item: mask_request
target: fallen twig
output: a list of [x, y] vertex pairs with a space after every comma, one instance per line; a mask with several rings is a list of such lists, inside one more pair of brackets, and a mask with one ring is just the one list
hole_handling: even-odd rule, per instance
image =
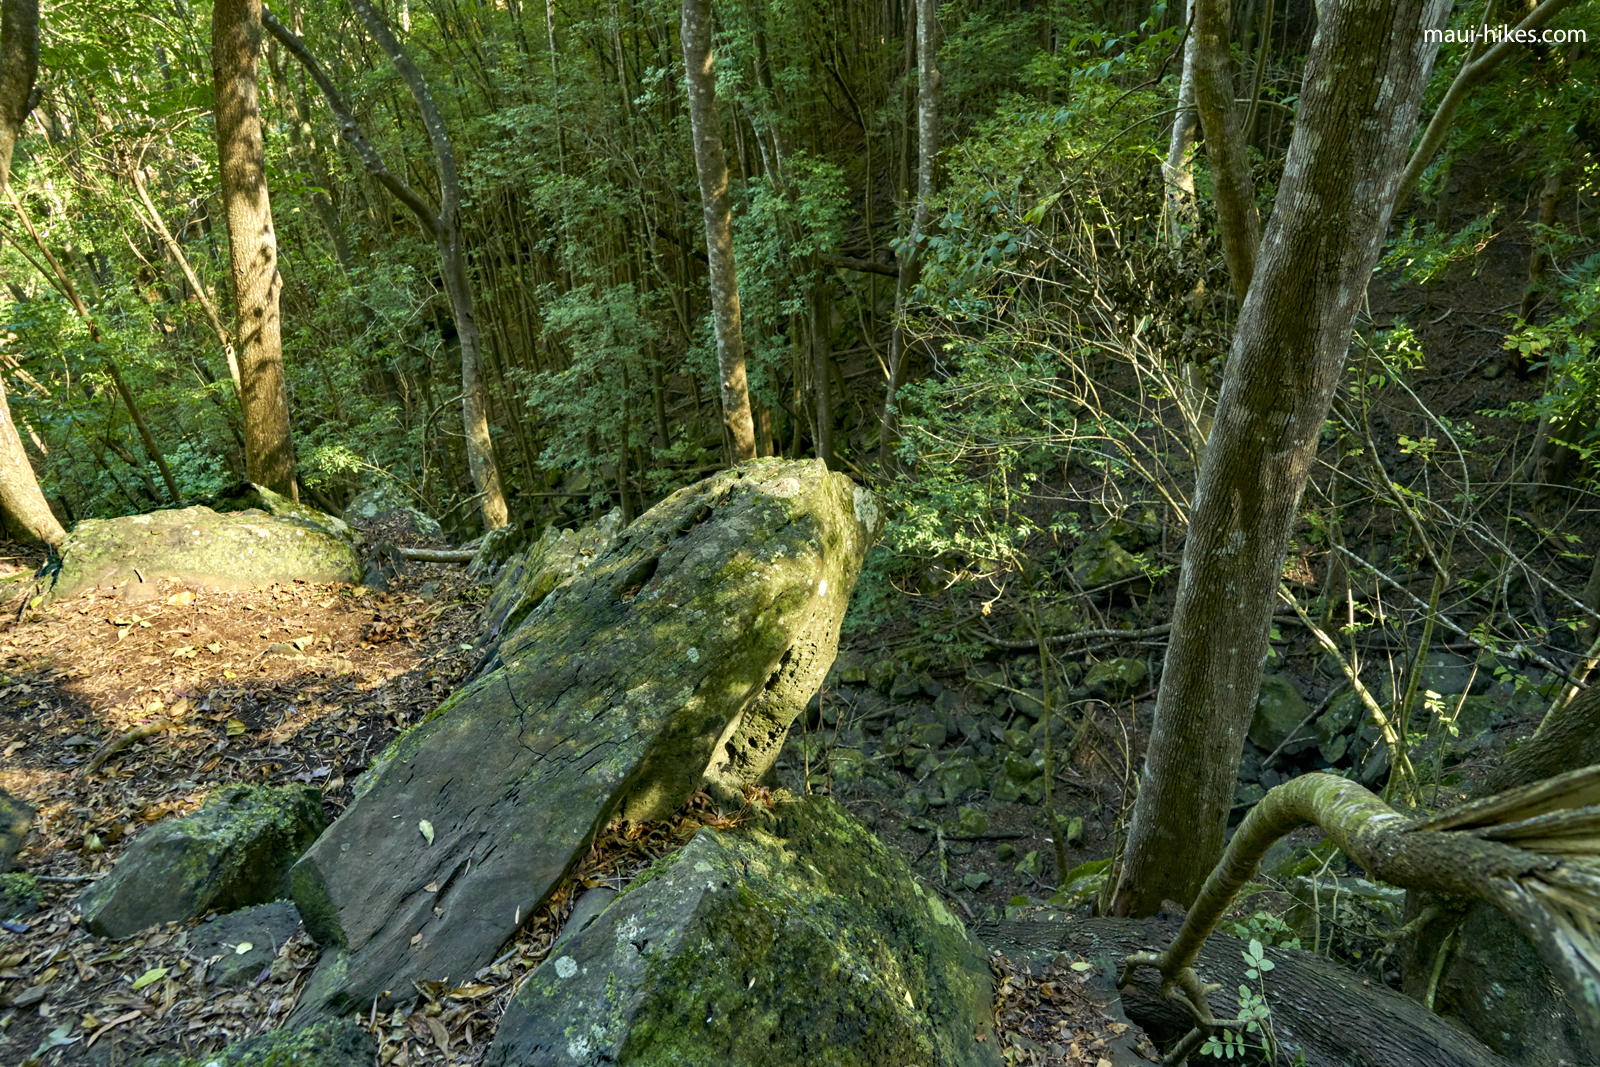
[[172, 728], [173, 724], [164, 717], [126, 731], [103, 747], [88, 761], [81, 773], [86, 776], [94, 772], [114, 756], [136, 743]]
[[468, 563], [475, 557], [477, 551], [469, 549], [427, 549], [398, 546], [393, 546], [394, 553], [407, 559], [425, 562], [448, 563]]

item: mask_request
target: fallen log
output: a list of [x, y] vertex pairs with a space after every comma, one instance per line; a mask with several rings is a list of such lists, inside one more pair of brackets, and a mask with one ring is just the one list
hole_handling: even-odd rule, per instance
[[501, 667], [469, 684], [387, 750], [358, 784], [356, 800], [293, 869], [293, 894], [310, 934], [328, 948], [291, 1021], [297, 1026], [323, 1016], [408, 1000], [416, 981], [465, 980], [493, 958], [612, 819], [645, 820], [666, 816], [701, 787], [731, 806], [771, 766], [791, 722], [820, 685], [836, 651], [839, 623], [880, 517], [873, 496], [817, 462], [754, 461], [679, 491], [647, 512], [583, 570], [552, 590], [499, 648]]
[[[1275, 964], [1264, 984], [1272, 1028], [1289, 1060], [1304, 1056], [1305, 1067], [1508, 1067], [1510, 1062], [1408, 997], [1371, 983], [1329, 959], [1299, 949], [1267, 948], [1264, 955]], [[1100, 964], [1113, 974], [1128, 955], [1173, 940], [1179, 925], [1170, 921], [1101, 918], [1067, 922], [1015, 921], [977, 925], [974, 937], [1016, 962], [1027, 958], [1037, 971], [1058, 952], [1066, 952]], [[1158, 1039], [1179, 1038], [1193, 1026], [1193, 1017], [1182, 1002], [1162, 996], [1160, 979], [1150, 973], [1131, 973], [1121, 991], [1122, 1004], [1130, 1020]], [[1246, 974], [1243, 940], [1214, 934], [1200, 949], [1196, 964], [1207, 980], [1222, 985], [1209, 996], [1214, 1010], [1231, 1015], [1239, 1013], [1238, 987], [1261, 985]]]

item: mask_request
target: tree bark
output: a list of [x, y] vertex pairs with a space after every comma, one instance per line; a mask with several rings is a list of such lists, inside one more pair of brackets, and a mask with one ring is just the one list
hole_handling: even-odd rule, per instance
[[[1193, 28], [1190, 37], [1193, 53], [1193, 91], [1211, 173], [1220, 234], [1235, 299], [1242, 306], [1251, 281], [1260, 240], [1260, 219], [1235, 96], [1233, 72], [1229, 52], [1231, 37], [1229, 0], [1194, 0]], [[1186, 68], [1191, 66], [1186, 52]]]
[[1447, 0], [1350, 0], [1325, 10], [1308, 63], [1300, 116], [1289, 148], [1279, 197], [1234, 339], [1197, 485], [1169, 645], [1140, 790], [1110, 908], [1118, 916], [1153, 915], [1164, 899], [1191, 900], [1219, 855], [1244, 737], [1252, 716], [1276, 585], [1322, 427], [1342, 372], [1353, 319], [1380, 251], [1405, 149], [1437, 44], [1425, 42], [1423, 30], [1443, 25]]
[[700, 186], [709, 268], [710, 293], [716, 337], [722, 405], [735, 463], [756, 457], [755, 436], [747, 383], [736, 265], [732, 238], [728, 172], [721, 134], [715, 93], [709, 0], [682, 0], [680, 33], [686, 68], [686, 83], [694, 153]]
[[508, 522], [508, 511], [489, 432], [487, 400], [483, 382], [480, 344], [473, 294], [460, 235], [460, 183], [449, 133], [425, 78], [389, 28], [382, 15], [371, 0], [350, 0], [351, 6], [371, 36], [388, 57], [407, 86], [422, 117], [434, 153], [441, 203], [433, 231], [440, 251], [443, 278], [452, 307], [461, 350], [464, 428], [471, 476], [480, 500], [480, 509], [485, 528], [492, 530]]
[[917, 193], [911, 230], [901, 255], [897, 278], [894, 320], [891, 328], [888, 381], [880, 431], [879, 464], [887, 472], [897, 417], [897, 393], [903, 379], [907, 336], [904, 319], [907, 299], [920, 274], [923, 246], [930, 226], [932, 201], [935, 190], [935, 168], [939, 146], [938, 91], [943, 76], [936, 66], [937, 50], [937, 0], [915, 0], [918, 83], [917, 99], [918, 161]]
[[230, 256], [236, 299], [236, 347], [243, 414], [247, 473], [250, 480], [284, 496], [298, 499], [282, 349], [279, 298], [282, 285], [265, 173], [264, 145], [258, 101], [257, 75], [262, 36], [262, 0], [214, 0], [211, 48], [215, 90], [215, 117], [221, 192], [229, 235]]
[[1166, 231], [1168, 243], [1175, 247], [1180, 243], [1184, 230], [1193, 224], [1195, 201], [1193, 170], [1194, 149], [1199, 120], [1195, 104], [1194, 74], [1196, 43], [1193, 27], [1194, 0], [1187, 0], [1185, 11], [1186, 38], [1177, 101], [1163, 172], [1166, 207]]
[[[0, 186], [8, 186], [11, 160], [16, 139], [31, 108], [31, 99], [37, 75], [39, 49], [37, 0], [5, 0], [0, 6]], [[0, 506], [8, 525], [29, 538], [55, 547], [65, 536], [65, 532], [48, 505], [22, 444], [21, 437], [11, 414], [4, 387], [0, 383]]]
[[[1410, 998], [1368, 982], [1330, 959], [1301, 949], [1267, 948], [1264, 955], [1275, 964], [1264, 985], [1273, 1027], [1291, 1061], [1303, 1054], [1305, 1067], [1344, 1067], [1355, 1062], [1368, 1067], [1510, 1067], [1510, 1063]], [[1171, 922], [1098, 918], [1074, 922], [1012, 921], [976, 925], [973, 933], [983, 944], [1019, 964], [1025, 957], [1039, 974], [1062, 951], [1115, 971], [1121, 960], [1149, 945], [1169, 942], [1178, 928]], [[1194, 1024], [1183, 1002], [1163, 997], [1157, 980], [1147, 973], [1133, 972], [1119, 992], [1128, 1018], [1159, 1040], [1179, 1036]], [[1238, 1011], [1237, 987], [1258, 984], [1245, 973], [1244, 942], [1218, 934], [1206, 942], [1196, 962], [1198, 971], [1224, 988], [1212, 994], [1213, 1007], [1227, 1014]], [[1191, 1057], [1190, 1064], [1211, 1063], [1210, 1058]]]

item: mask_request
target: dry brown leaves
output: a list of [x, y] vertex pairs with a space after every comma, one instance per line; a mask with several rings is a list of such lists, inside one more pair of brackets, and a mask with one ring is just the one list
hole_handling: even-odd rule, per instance
[[1152, 1062], [1159, 1062], [1159, 1055], [1137, 1029], [1108, 1017], [1105, 1006], [1112, 994], [1091, 985], [1096, 977], [1094, 965], [1059, 953], [1038, 976], [1026, 961], [1019, 966], [998, 953], [990, 958], [996, 981], [996, 1012], [997, 1030], [1006, 1064], [1030, 1067], [1111, 1067], [1117, 1058], [1127, 1063], [1127, 1047]]

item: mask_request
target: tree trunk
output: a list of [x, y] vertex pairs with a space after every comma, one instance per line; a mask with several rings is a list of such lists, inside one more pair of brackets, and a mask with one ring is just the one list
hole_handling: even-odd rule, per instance
[[472, 289], [460, 237], [460, 182], [448, 131], [426, 81], [371, 0], [350, 0], [350, 5], [406, 84], [422, 117], [434, 153], [441, 203], [433, 231], [439, 246], [445, 286], [451, 302], [461, 350], [464, 430], [471, 474], [485, 528], [491, 530], [507, 524], [508, 512], [490, 437], [479, 340]]
[[918, 80], [917, 105], [918, 152], [919, 162], [916, 200], [912, 225], [897, 277], [895, 311], [890, 340], [889, 375], [880, 431], [879, 463], [882, 469], [887, 470], [897, 418], [897, 393], [904, 376], [905, 351], [907, 339], [904, 321], [906, 301], [920, 274], [923, 246], [930, 225], [932, 200], [935, 189], [935, 167], [939, 144], [938, 109], [938, 88], [943, 76], [936, 66], [937, 48], [937, 0], [915, 0]]
[[1449, 9], [1445, 0], [1352, 0], [1324, 13], [1309, 60], [1301, 108], [1261, 260], [1240, 316], [1197, 486], [1169, 645], [1141, 785], [1111, 906], [1117, 916], [1153, 915], [1164, 899], [1191, 900], [1220, 854], [1242, 746], [1255, 704], [1275, 589], [1324, 420], [1342, 374], [1353, 318], [1379, 253], [1400, 166], [1436, 47], [1422, 42], [1424, 29], [1439, 27]]
[[739, 462], [756, 457], [755, 436], [747, 384], [736, 266], [731, 229], [728, 170], [721, 136], [715, 92], [709, 0], [683, 0], [680, 31], [686, 69], [686, 83], [695, 160], [700, 184], [709, 269], [710, 294], [715, 329], [724, 420], [732, 440], [733, 460]]
[[[31, 108], [30, 99], [36, 81], [39, 49], [37, 0], [5, 0], [0, 6], [0, 186], [8, 186], [11, 159], [16, 139]], [[10, 411], [3, 384], [0, 384], [0, 510], [9, 526], [31, 539], [53, 546], [59, 544], [66, 534], [42, 493]]]
[[257, 73], [262, 34], [261, 0], [215, 0], [213, 11], [212, 52], [220, 184], [227, 224], [237, 311], [236, 337], [248, 478], [280, 494], [297, 499], [287, 393], [282, 357], [279, 300], [282, 281], [277, 266], [277, 249], [264, 170], [264, 146], [258, 102]]
[[[1194, 94], [1211, 173], [1219, 229], [1236, 303], [1242, 306], [1251, 281], [1260, 239], [1260, 219], [1235, 96], [1233, 75], [1229, 52], [1231, 37], [1229, 0], [1193, 0], [1194, 10], [1191, 38]], [[1186, 51], [1186, 69], [1191, 65]]]
[[1194, 148], [1199, 119], [1195, 106], [1194, 74], [1196, 39], [1193, 30], [1193, 0], [1188, 0], [1185, 9], [1185, 25], [1189, 27], [1186, 37], [1179, 89], [1166, 159], [1163, 165], [1166, 207], [1166, 232], [1169, 243], [1175, 247], [1180, 243], [1183, 232], [1193, 224], [1195, 205], [1193, 170]]
[[[1414, 1000], [1368, 982], [1328, 958], [1306, 951], [1267, 947], [1264, 955], [1275, 964], [1264, 983], [1273, 1029], [1293, 1063], [1303, 1054], [1305, 1067], [1507, 1067], [1509, 1063]], [[1112, 980], [1123, 958], [1148, 946], [1170, 941], [1178, 928], [1169, 922], [1100, 918], [1074, 922], [1010, 921], [974, 926], [974, 935], [985, 945], [1019, 964], [1025, 958], [1040, 974], [1061, 951], [1106, 968]], [[1179, 1036], [1194, 1024], [1183, 1002], [1163, 996], [1158, 981], [1149, 973], [1133, 972], [1119, 992], [1128, 1018], [1160, 1041]], [[1222, 1012], [1236, 1012], [1238, 986], [1259, 984], [1245, 973], [1244, 941], [1215, 935], [1201, 949], [1196, 969], [1224, 987], [1211, 995], [1214, 1006]], [[1191, 1057], [1190, 1064], [1221, 1063], [1208, 1058]]]
[[[1546, 242], [1549, 228], [1554, 226], [1558, 216], [1559, 202], [1565, 168], [1565, 160], [1554, 166], [1547, 176], [1538, 201], [1537, 228], [1532, 236], [1533, 249], [1530, 255], [1527, 287], [1522, 300], [1519, 315], [1524, 322], [1529, 322], [1545, 296], [1545, 278], [1551, 259]], [[1513, 368], [1520, 377], [1526, 378], [1528, 369], [1521, 353], [1513, 348], [1512, 355]]]

